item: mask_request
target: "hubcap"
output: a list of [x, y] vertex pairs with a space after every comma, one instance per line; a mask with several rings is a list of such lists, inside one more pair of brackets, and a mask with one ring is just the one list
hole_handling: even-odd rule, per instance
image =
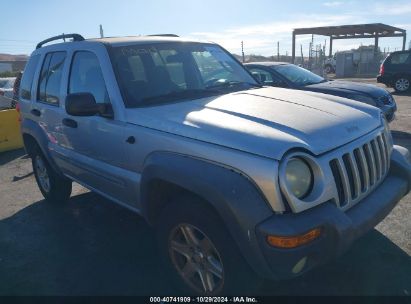
[[35, 161], [35, 172], [38, 178], [40, 185], [42, 189], [43, 190], [48, 193], [50, 190], [50, 182], [46, 166], [43, 160], [40, 156], [36, 156]]
[[183, 279], [192, 289], [201, 294], [209, 294], [221, 289], [224, 281], [224, 271], [222, 261], [218, 252], [211, 240], [199, 229], [189, 224], [181, 224], [171, 232], [169, 240], [169, 253], [173, 264], [179, 274]]
[[396, 81], [395, 86], [398, 91], [404, 91], [408, 90], [408, 89], [410, 85], [410, 84], [409, 80], [405, 78], [401, 78]]

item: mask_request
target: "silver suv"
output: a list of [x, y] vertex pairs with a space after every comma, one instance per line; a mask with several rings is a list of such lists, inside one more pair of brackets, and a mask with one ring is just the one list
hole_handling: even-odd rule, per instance
[[[407, 149], [394, 145], [387, 124], [377, 108], [346, 99], [322, 94], [269, 87], [261, 87], [233, 56], [216, 44], [183, 40], [169, 35], [138, 37], [86, 39], [77, 34], [54, 37], [40, 43], [32, 54], [24, 73], [20, 88], [21, 127], [26, 150], [31, 157], [37, 183], [47, 201], [58, 203], [68, 200], [74, 181], [139, 214], [156, 228], [161, 255], [173, 283], [189, 293], [210, 295], [252, 291], [262, 278], [281, 279], [299, 275], [343, 253], [355, 239], [368, 231], [384, 218], [411, 187], [411, 167]], [[72, 41], [44, 46], [48, 42], [62, 38]]]

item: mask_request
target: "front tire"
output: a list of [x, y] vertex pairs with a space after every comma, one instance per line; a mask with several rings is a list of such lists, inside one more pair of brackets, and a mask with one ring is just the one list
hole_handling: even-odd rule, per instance
[[43, 195], [46, 201], [53, 202], [61, 203], [67, 201], [70, 197], [72, 189], [72, 181], [68, 179], [57, 174], [51, 167], [42, 153], [39, 148], [35, 148], [31, 156], [34, 175], [39, 188]]
[[262, 281], [251, 269], [240, 253], [238, 248], [222, 222], [215, 212], [197, 197], [189, 195], [180, 197], [169, 204], [163, 211], [158, 222], [158, 239], [160, 252], [171, 281], [182, 294], [199, 295], [216, 295], [253, 293], [261, 285]]
[[410, 79], [406, 77], [399, 77], [395, 80], [394, 84], [394, 88], [396, 92], [403, 93], [409, 90], [410, 88]]

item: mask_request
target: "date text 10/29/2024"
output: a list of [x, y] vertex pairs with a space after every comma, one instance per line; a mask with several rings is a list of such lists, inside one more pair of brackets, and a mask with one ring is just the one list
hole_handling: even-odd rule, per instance
[[193, 297], [174, 297], [150, 297], [150, 303], [258, 303], [258, 300], [254, 297], [247, 297], [241, 296], [235, 297], [213, 297], [209, 296], [209, 297], [205, 296]]

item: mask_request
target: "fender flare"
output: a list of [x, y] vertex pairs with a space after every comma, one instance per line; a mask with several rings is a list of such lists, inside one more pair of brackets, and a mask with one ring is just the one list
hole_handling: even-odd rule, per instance
[[61, 171], [56, 164], [51, 156], [49, 149], [48, 150], [49, 140], [45, 131], [40, 127], [38, 123], [30, 119], [23, 119], [21, 126], [21, 131], [26, 152], [29, 154], [30, 150], [27, 146], [28, 143], [25, 139], [24, 135], [30, 135], [35, 141], [42, 152], [44, 156], [54, 171], [59, 175], [63, 176]]
[[263, 276], [269, 276], [269, 267], [260, 249], [256, 233], [256, 226], [273, 214], [273, 212], [257, 187], [244, 175], [232, 169], [208, 161], [168, 152], [153, 152], [146, 160], [142, 171], [141, 188], [141, 207], [142, 214], [150, 223], [150, 200], [148, 196], [149, 181], [160, 180], [173, 184], [191, 192], [210, 204], [223, 221], [244, 257], [255, 271]]

